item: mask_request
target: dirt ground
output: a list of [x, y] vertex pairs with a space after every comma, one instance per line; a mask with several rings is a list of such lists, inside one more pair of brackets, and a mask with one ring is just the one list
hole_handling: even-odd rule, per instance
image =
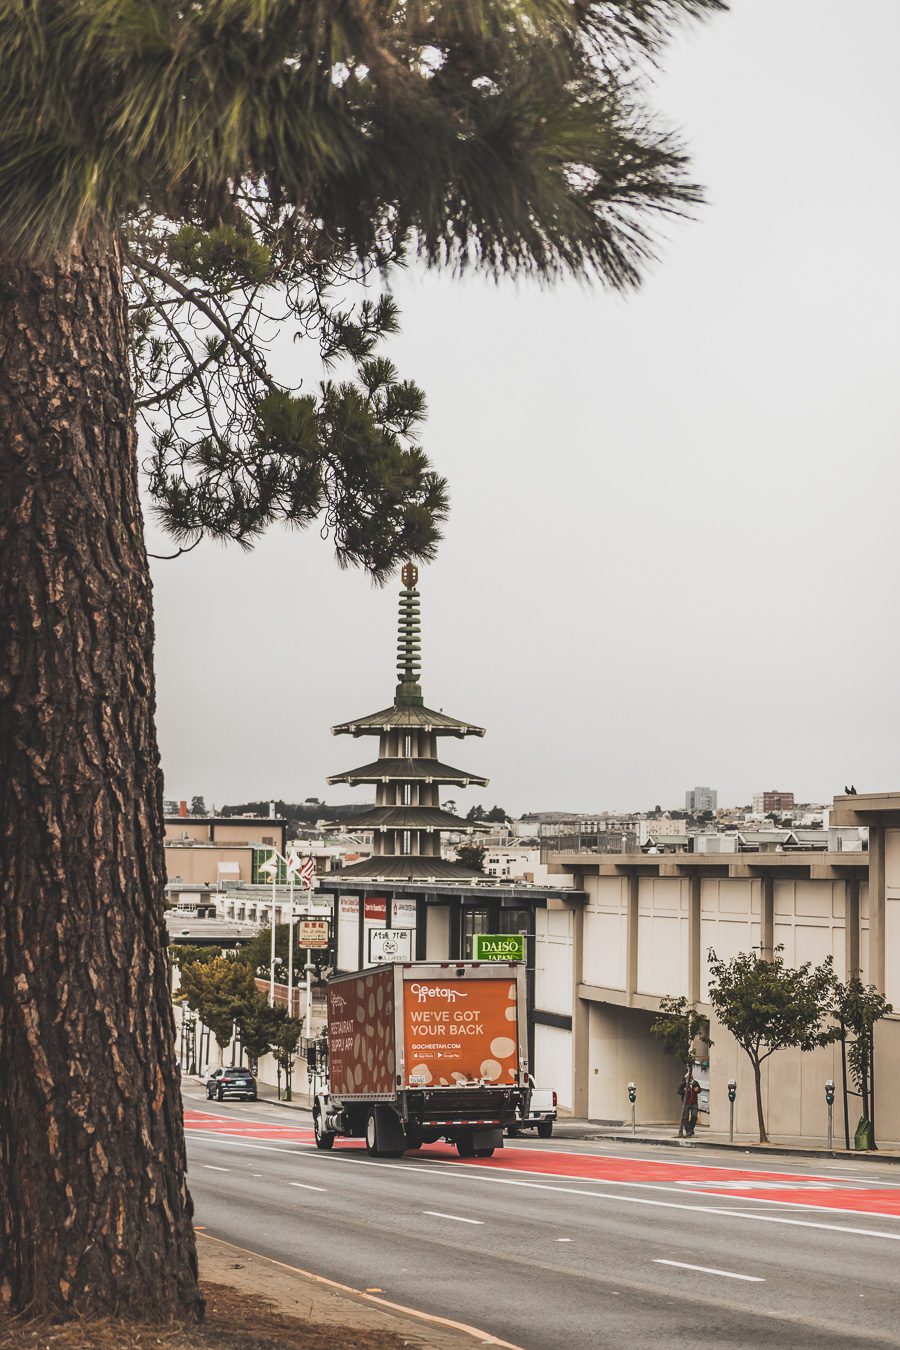
[[259, 1256], [198, 1232], [201, 1282], [207, 1303], [204, 1323], [197, 1327], [161, 1327], [115, 1319], [85, 1323], [26, 1322], [0, 1315], [0, 1350], [287, 1350], [427, 1350], [474, 1350], [478, 1345], [500, 1347], [507, 1344], [477, 1330], [420, 1317], [377, 1297], [381, 1291], [356, 1291]]

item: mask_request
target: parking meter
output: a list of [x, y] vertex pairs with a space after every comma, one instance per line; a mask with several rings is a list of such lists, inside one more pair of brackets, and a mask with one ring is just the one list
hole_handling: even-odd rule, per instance
[[732, 1079], [728, 1081], [727, 1087], [728, 1093], [728, 1098], [730, 1102], [734, 1102], [736, 1098], [736, 1081]]
[[633, 1104], [636, 1102], [636, 1086], [634, 1082], [628, 1082], [628, 1092], [629, 1102]]
[[833, 1147], [833, 1105], [835, 1098], [835, 1087], [834, 1080], [829, 1078], [825, 1083], [825, 1098], [827, 1106], [827, 1145], [829, 1153]]
[[729, 1141], [733, 1143], [734, 1139], [734, 1113], [735, 1109], [734, 1105], [736, 1097], [736, 1080], [732, 1079], [727, 1082], [727, 1088], [729, 1104]]

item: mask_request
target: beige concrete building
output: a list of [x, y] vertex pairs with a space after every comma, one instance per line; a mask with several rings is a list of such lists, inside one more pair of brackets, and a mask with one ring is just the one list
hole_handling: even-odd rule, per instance
[[[584, 897], [550, 901], [537, 935], [536, 1008], [571, 1016], [571, 1031], [563, 1025], [544, 1031], [534, 1053], [539, 1080], [555, 1087], [577, 1114], [598, 1120], [622, 1120], [627, 1114], [627, 1082], [638, 1083], [637, 1119], [646, 1122], [676, 1119], [678, 1070], [648, 1031], [663, 995], [684, 995], [699, 1002], [711, 1016], [713, 1042], [708, 1069], [709, 1113], [701, 1118], [717, 1129], [728, 1128], [727, 1080], [738, 1080], [736, 1129], [751, 1132], [756, 1124], [750, 1061], [713, 1017], [708, 1002], [708, 949], [725, 958], [754, 947], [770, 954], [781, 943], [788, 963], [819, 962], [830, 954], [842, 979], [858, 970], [900, 1008], [900, 793], [836, 797], [830, 818], [835, 825], [869, 827], [869, 852], [769, 853], [723, 855], [555, 854], [550, 861]], [[803, 1054], [787, 1050], [773, 1055], [764, 1068], [764, 1092], [770, 1136], [825, 1137], [824, 1082], [829, 1076], [840, 1082], [839, 1047]], [[900, 1141], [900, 1016], [893, 1015], [876, 1028], [877, 1133], [882, 1140]]]
[[239, 881], [250, 883], [258, 879], [255, 873], [257, 863], [266, 850], [276, 849], [284, 855], [286, 821], [279, 817], [199, 817], [184, 815], [174, 815], [165, 818], [165, 855], [168, 881], [198, 884], [234, 883]]

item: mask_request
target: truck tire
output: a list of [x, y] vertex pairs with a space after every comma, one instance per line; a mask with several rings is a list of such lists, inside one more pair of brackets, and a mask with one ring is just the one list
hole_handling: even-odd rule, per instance
[[489, 1158], [493, 1156], [495, 1150], [493, 1146], [485, 1148], [473, 1149], [473, 1156], [477, 1158]]
[[317, 1149], [324, 1150], [331, 1150], [334, 1144], [335, 1136], [333, 1133], [325, 1131], [323, 1127], [321, 1112], [316, 1111], [313, 1116], [315, 1138], [315, 1142]]
[[375, 1109], [370, 1109], [367, 1116], [366, 1125], [366, 1145], [369, 1156], [374, 1157], [380, 1157], [381, 1154], [377, 1147], [377, 1123]]
[[417, 1129], [411, 1128], [406, 1131], [406, 1150], [413, 1151], [420, 1149], [423, 1143], [423, 1139], [421, 1134]]
[[475, 1151], [471, 1131], [466, 1132], [461, 1132], [456, 1139], [456, 1148], [459, 1156], [465, 1158], [470, 1158], [475, 1156]]
[[540, 1138], [547, 1139], [552, 1138], [553, 1128], [553, 1123], [551, 1119], [550, 1121], [542, 1121], [537, 1124], [537, 1133]]

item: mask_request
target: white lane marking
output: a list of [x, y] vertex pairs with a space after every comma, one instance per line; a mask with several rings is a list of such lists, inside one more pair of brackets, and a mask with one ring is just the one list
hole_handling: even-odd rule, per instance
[[555, 1240], [560, 1243], [570, 1243], [574, 1240], [570, 1238], [559, 1238]]
[[287, 1184], [292, 1186], [309, 1190], [321, 1192], [326, 1192], [328, 1188], [292, 1181]]
[[[551, 1193], [579, 1195], [592, 1198], [722, 1216], [811, 1228], [851, 1235], [900, 1241], [900, 1234], [797, 1219], [709, 1205], [694, 1205], [607, 1193], [485, 1175], [477, 1166], [455, 1169], [453, 1174], [463, 1180], [483, 1181], [546, 1191]], [[415, 1176], [433, 1175], [447, 1179], [448, 1167], [411, 1160], [410, 1164], [380, 1162], [348, 1156], [335, 1152], [313, 1154], [301, 1150], [254, 1144], [228, 1138], [222, 1141], [237, 1147], [244, 1147], [259, 1151], [268, 1151], [302, 1158], [333, 1162], [338, 1161], [406, 1171]], [[806, 1212], [857, 1215], [868, 1218], [895, 1218], [900, 1216], [878, 1216], [859, 1211], [832, 1209], [820, 1206], [805, 1207]], [[796, 1211], [799, 1206], [786, 1204], [782, 1208]], [[776, 1201], [760, 1201], [759, 1203], [781, 1205]], [[649, 1187], [658, 1191], [675, 1188]]]
[[470, 1224], [484, 1226], [484, 1221], [454, 1215], [436, 1211], [423, 1211], [422, 1213], [429, 1216], [442, 1218], [459, 1222]]
[[654, 1259], [654, 1263], [703, 1273], [750, 1282], [766, 1282], [764, 1278], [727, 1271], [715, 1268], [709, 1268], [691, 1264], [658, 1258]]
[[225, 1167], [218, 1166], [207, 1164], [202, 1164], [203, 1167], [208, 1170], [214, 1170], [222, 1172], [228, 1172], [232, 1169]]

